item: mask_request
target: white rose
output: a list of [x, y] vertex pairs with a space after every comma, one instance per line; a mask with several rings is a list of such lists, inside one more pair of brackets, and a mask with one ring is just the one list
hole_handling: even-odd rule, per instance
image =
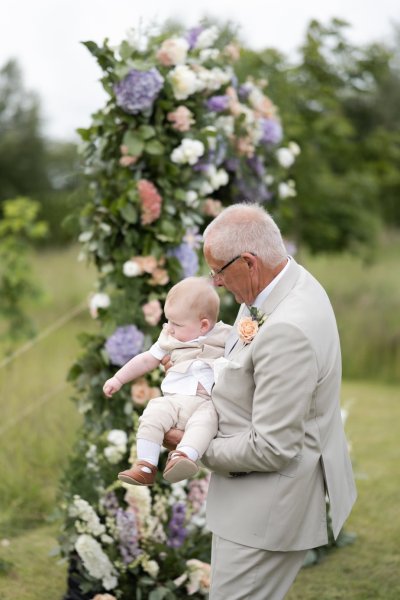
[[287, 182], [283, 182], [279, 183], [278, 188], [278, 193], [280, 198], [284, 199], [289, 197], [293, 197], [297, 196], [295, 186], [293, 181], [289, 181]]
[[200, 49], [209, 48], [215, 42], [218, 37], [218, 28], [215, 26], [211, 26], [200, 33], [196, 41], [195, 48]]
[[222, 86], [230, 82], [233, 73], [229, 70], [224, 71], [218, 67], [214, 67], [212, 70], [203, 68], [198, 72], [198, 89], [210, 91], [216, 91]]
[[125, 452], [120, 449], [122, 448], [112, 445], [114, 446], [109, 446], [104, 449], [104, 454], [109, 463], [113, 464], [117, 464], [122, 458], [125, 453]]
[[128, 439], [126, 432], [122, 430], [116, 429], [109, 431], [107, 438], [107, 441], [117, 446], [121, 446], [126, 447]]
[[201, 49], [199, 57], [201, 62], [204, 62], [208, 60], [215, 60], [219, 57], [220, 53], [218, 49], [214, 49], [209, 48], [202, 50]]
[[98, 316], [98, 308], [107, 309], [110, 305], [110, 297], [105, 293], [96, 293], [91, 296], [89, 303], [89, 310], [92, 317], [95, 318]]
[[210, 185], [213, 187], [213, 191], [217, 189], [222, 186], [226, 185], [228, 183], [229, 179], [228, 173], [223, 169], [217, 170], [213, 164], [207, 169], [207, 175], [210, 181]]
[[198, 159], [203, 155], [205, 150], [204, 145], [201, 141], [185, 138], [181, 143], [179, 147], [175, 148], [171, 154], [171, 160], [176, 163], [181, 164], [188, 164], [192, 165], [198, 162]]
[[285, 168], [288, 168], [294, 164], [295, 160], [295, 158], [293, 154], [289, 149], [290, 148], [286, 148], [282, 147], [284, 148], [279, 148], [276, 152], [277, 159], [280, 165]]
[[168, 78], [172, 86], [174, 95], [176, 99], [181, 100], [187, 99], [192, 94], [198, 90], [198, 80], [196, 74], [186, 65], [178, 65], [169, 73]]
[[136, 262], [132, 260], [129, 260], [124, 263], [122, 268], [123, 274], [127, 277], [135, 277], [141, 274], [141, 272], [142, 272], [140, 267]]
[[301, 152], [300, 146], [295, 142], [291, 141], [288, 143], [288, 147], [291, 152], [293, 155], [294, 156], [298, 156]]

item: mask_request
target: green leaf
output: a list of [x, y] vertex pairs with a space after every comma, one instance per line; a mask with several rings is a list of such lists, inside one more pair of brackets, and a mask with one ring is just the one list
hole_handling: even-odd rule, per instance
[[125, 221], [132, 224], [137, 222], [137, 213], [136, 209], [130, 204], [128, 204], [124, 206], [124, 207], [120, 209], [120, 212]]
[[141, 125], [138, 130], [138, 132], [142, 140], [147, 140], [155, 136], [156, 132], [154, 128], [154, 127], [147, 125]]
[[130, 46], [126, 40], [123, 40], [119, 47], [119, 53], [122, 59], [125, 60], [131, 57], [134, 51], [132, 47]]
[[145, 152], [151, 155], [160, 155], [164, 153], [164, 147], [162, 143], [157, 140], [153, 140], [145, 144]]
[[137, 135], [130, 131], [127, 131], [123, 138], [123, 145], [126, 145], [130, 154], [134, 156], [139, 156], [143, 151], [144, 147], [144, 143], [141, 138]]

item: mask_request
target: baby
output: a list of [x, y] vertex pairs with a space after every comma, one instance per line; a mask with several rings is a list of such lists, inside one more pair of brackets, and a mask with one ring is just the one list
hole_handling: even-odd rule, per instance
[[225, 343], [232, 327], [217, 321], [219, 309], [219, 296], [209, 280], [201, 277], [190, 277], [173, 286], [167, 295], [164, 310], [167, 321], [157, 341], [149, 350], [134, 357], [104, 384], [103, 391], [109, 398], [124, 385], [157, 367], [165, 355], [170, 354], [172, 365], [164, 379], [161, 388], [164, 396], [150, 400], [140, 419], [137, 434], [137, 460], [131, 468], [118, 474], [118, 478], [123, 482], [135, 485], [152, 485], [155, 480], [160, 451], [165, 433], [172, 428], [184, 429], [184, 435], [176, 450], [170, 453], [163, 475], [166, 480], [172, 483], [194, 476], [198, 470], [197, 463], [217, 433], [218, 418], [210, 397], [211, 390], [214, 383], [213, 362], [224, 355]]

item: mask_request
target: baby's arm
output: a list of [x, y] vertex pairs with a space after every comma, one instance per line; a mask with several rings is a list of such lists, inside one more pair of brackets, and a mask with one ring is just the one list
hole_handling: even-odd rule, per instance
[[124, 384], [137, 378], [154, 369], [160, 364], [160, 360], [156, 358], [148, 351], [134, 357], [124, 365], [121, 369], [116, 372], [114, 376], [106, 381], [103, 387], [103, 391], [106, 396], [110, 397], [121, 388]]

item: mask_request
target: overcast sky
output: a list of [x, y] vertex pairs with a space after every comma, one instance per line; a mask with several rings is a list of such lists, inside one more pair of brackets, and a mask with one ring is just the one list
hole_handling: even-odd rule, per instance
[[37, 92], [41, 98], [44, 130], [48, 136], [73, 140], [75, 128], [89, 126], [90, 114], [103, 104], [104, 96], [99, 82], [100, 71], [91, 55], [79, 42], [89, 39], [101, 43], [108, 36], [113, 44], [120, 42], [128, 29], [154, 19], [162, 23], [166, 18], [177, 17], [189, 27], [195, 25], [204, 14], [232, 20], [239, 25], [245, 42], [255, 48], [271, 46], [292, 54], [302, 41], [307, 24], [313, 17], [325, 23], [332, 17], [342, 17], [352, 25], [349, 34], [351, 41], [359, 43], [388, 39], [392, 30], [391, 24], [400, 22], [400, 0], [270, 0], [202, 0], [198, 2], [190, 0], [44, 0], [1, 0], [0, 41], [0, 66], [13, 56], [22, 67], [26, 85]]

